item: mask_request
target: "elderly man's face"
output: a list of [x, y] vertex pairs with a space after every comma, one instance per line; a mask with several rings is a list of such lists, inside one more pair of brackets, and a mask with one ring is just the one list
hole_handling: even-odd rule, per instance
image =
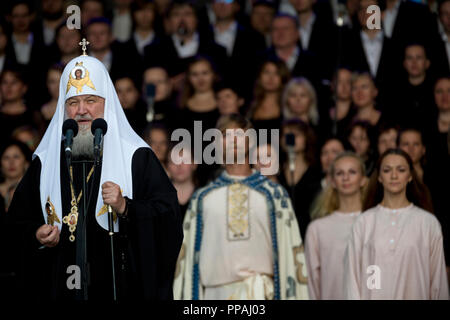
[[78, 124], [80, 131], [90, 130], [91, 126], [93, 120], [104, 117], [104, 111], [105, 99], [101, 97], [94, 95], [81, 95], [67, 99], [65, 105], [66, 114], [67, 118], [76, 120]]

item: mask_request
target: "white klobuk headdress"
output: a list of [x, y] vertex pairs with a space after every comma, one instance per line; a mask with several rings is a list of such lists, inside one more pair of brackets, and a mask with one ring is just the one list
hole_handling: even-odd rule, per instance
[[[102, 228], [108, 231], [108, 218], [101, 194], [101, 185], [107, 181], [111, 181], [119, 185], [122, 191], [122, 195], [131, 199], [133, 195], [132, 176], [132, 158], [135, 151], [141, 147], [150, 147], [135, 132], [128, 122], [122, 108], [110, 77], [107, 70], [99, 60], [90, 56], [82, 55], [70, 61], [65, 68], [61, 76], [57, 109], [41, 142], [33, 155], [33, 159], [38, 156], [42, 165], [40, 177], [40, 195], [42, 210], [46, 223], [50, 223], [48, 211], [52, 211], [56, 216], [52, 216], [52, 222], [61, 229], [63, 218], [67, 213], [62, 212], [60, 172], [61, 142], [63, 138], [62, 131], [65, 114], [65, 102], [69, 97], [90, 94], [105, 98], [104, 119], [109, 126], [103, 140], [102, 166], [99, 193], [98, 193], [95, 213], [97, 221]], [[114, 224], [114, 230], [118, 232], [118, 220]]]

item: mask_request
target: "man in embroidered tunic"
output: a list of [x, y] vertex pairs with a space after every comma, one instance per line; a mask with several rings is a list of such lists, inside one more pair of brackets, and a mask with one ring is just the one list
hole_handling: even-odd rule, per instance
[[223, 151], [231, 152], [236, 160], [239, 151], [245, 153], [245, 163], [225, 164], [225, 170], [220, 177], [193, 195], [184, 222], [184, 242], [178, 259], [174, 284], [174, 299], [181, 299], [307, 299], [307, 281], [302, 242], [297, 223], [288, 194], [280, 185], [272, 182], [258, 172], [251, 169], [248, 158], [249, 142], [239, 138], [237, 143], [232, 142], [239, 133], [245, 133], [250, 127], [249, 122], [240, 115], [234, 114], [221, 117], [217, 125], [223, 134]]
[[[152, 150], [133, 130], [127, 121], [108, 73], [101, 62], [94, 58], [84, 55], [69, 61], [61, 77], [59, 98], [56, 112], [34, 156], [32, 164], [18, 187], [11, 205], [9, 225], [19, 232], [21, 244], [17, 249], [22, 253], [22, 263], [18, 264], [19, 282], [18, 291], [23, 295], [41, 299], [113, 299], [113, 294], [110, 239], [108, 231], [107, 205], [111, 206], [114, 212], [116, 282], [118, 297], [126, 299], [142, 298], [157, 299], [169, 299], [173, 297], [172, 286], [176, 260], [182, 241], [181, 219], [176, 192]], [[74, 140], [72, 165], [68, 169], [62, 145], [62, 125], [65, 118], [76, 119], [80, 130]], [[95, 118], [104, 118], [109, 127], [103, 139], [103, 150], [100, 165], [93, 170], [93, 138], [90, 126]], [[87, 194], [81, 194], [84, 176], [86, 178]], [[86, 214], [82, 213], [84, 200], [87, 207]], [[69, 175], [73, 176], [73, 189], [70, 184]]]

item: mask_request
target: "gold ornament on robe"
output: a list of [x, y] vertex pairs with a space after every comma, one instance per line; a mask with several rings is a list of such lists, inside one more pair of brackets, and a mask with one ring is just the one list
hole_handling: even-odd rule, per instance
[[83, 86], [87, 86], [93, 89], [93, 90], [97, 90], [96, 89], [89, 76], [89, 71], [83, 66], [83, 62], [77, 62], [76, 65], [69, 74], [69, 80], [68, 80], [66, 93], [66, 95], [72, 86], [76, 88], [76, 92], [77, 94], [82, 92]]
[[54, 207], [54, 206], [50, 200], [50, 196], [49, 198], [48, 196], [45, 208], [47, 213], [47, 224], [53, 226], [55, 222], [60, 223], [61, 223], [57, 215], [56, 216], [56, 211]]
[[[98, 217], [108, 212], [108, 205], [104, 204], [101, 208], [97, 214], [97, 218]], [[116, 222], [117, 218], [117, 215], [115, 211], [113, 209], [113, 222]], [[120, 189], [121, 194], [123, 194], [123, 189]]]
[[[101, 208], [97, 214], [97, 218], [98, 217], [108, 212], [108, 207], [105, 203]], [[113, 209], [113, 222], [116, 222], [117, 218], [117, 215], [115, 211]]]
[[[69, 237], [69, 241], [73, 242], [75, 241], [75, 237], [74, 233], [75, 233], [78, 220], [78, 204], [82, 196], [82, 190], [80, 193], [78, 197], [79, 198], [75, 198], [75, 191], [74, 191], [72, 183], [70, 185], [72, 201], [71, 199], [71, 210], [67, 215], [63, 217], [63, 223], [67, 225], [71, 234]], [[86, 183], [88, 183], [90, 178], [92, 175], [94, 170], [94, 166], [93, 165], [86, 179]], [[69, 169], [70, 177], [71, 181], [73, 181], [73, 168], [71, 165]]]

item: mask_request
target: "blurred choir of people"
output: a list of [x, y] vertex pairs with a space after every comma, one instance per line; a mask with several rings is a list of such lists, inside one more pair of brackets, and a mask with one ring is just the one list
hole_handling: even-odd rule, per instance
[[[172, 131], [181, 128], [194, 134], [194, 121], [201, 121], [203, 131], [217, 127], [218, 119], [231, 119], [238, 114], [256, 129], [279, 129], [279, 141], [268, 141], [252, 151], [257, 155], [262, 151], [278, 164], [279, 171], [266, 177], [287, 192], [304, 245], [309, 299], [448, 299], [447, 273], [450, 265], [450, 12], [450, 0], [429, 1], [429, 5], [407, 0], [207, 0], [199, 1], [177, 0], [47, 0], [37, 1], [15, 0], [2, 2], [0, 22], [0, 193], [2, 222], [15, 189], [31, 160], [31, 156], [51, 120], [57, 104], [61, 73], [66, 63], [81, 53], [79, 43], [84, 36], [89, 42], [88, 54], [100, 60], [110, 73], [126, 116], [133, 128], [152, 148], [177, 190], [182, 213], [194, 212], [189, 203], [195, 192], [223, 176], [229, 179], [233, 174], [218, 166], [201, 163], [179, 164], [176, 158], [195, 160], [194, 150], [173, 156]], [[386, 270], [383, 285], [390, 287], [381, 293], [367, 289], [361, 271], [375, 261]], [[81, 29], [68, 29], [66, 7], [75, 3], [81, 7]], [[369, 5], [381, 7], [381, 29], [368, 29]], [[206, 297], [222, 297], [235, 289], [224, 286], [224, 291], [206, 290]], [[211, 267], [203, 265], [208, 285], [216, 284]], [[269, 165], [257, 157], [251, 170], [258, 171]], [[411, 269], [407, 275], [400, 277], [407, 263]], [[212, 254], [206, 248], [201, 254]], [[189, 214], [184, 221], [193, 221]], [[207, 237], [215, 239], [209, 231]]]

